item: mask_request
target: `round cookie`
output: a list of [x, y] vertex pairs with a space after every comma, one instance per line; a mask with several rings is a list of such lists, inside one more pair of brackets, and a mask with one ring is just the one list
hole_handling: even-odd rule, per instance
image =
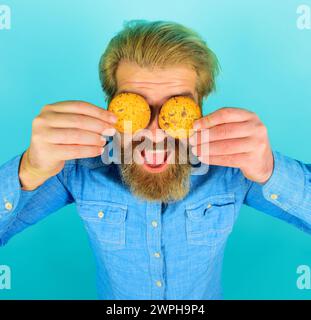
[[[114, 113], [118, 118], [117, 122], [114, 126], [119, 132], [134, 133], [139, 130], [147, 127], [149, 123], [151, 115], [150, 109], [148, 104], [146, 100], [141, 96], [137, 94], [131, 93], [121, 93], [112, 99], [108, 107], [108, 110]], [[132, 128], [127, 128], [128, 124], [124, 122], [131, 122]]]
[[190, 133], [190, 129], [192, 129], [194, 121], [198, 119], [202, 116], [200, 107], [196, 104], [194, 100], [189, 97], [185, 96], [179, 96], [171, 98], [166, 102], [165, 102], [161, 109], [159, 117], [159, 124], [160, 128], [164, 130], [168, 134], [173, 137], [178, 139], [183, 138], [189, 137]]

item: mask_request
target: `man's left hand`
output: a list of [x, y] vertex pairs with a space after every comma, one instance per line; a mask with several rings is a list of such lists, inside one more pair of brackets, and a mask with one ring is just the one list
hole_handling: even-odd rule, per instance
[[240, 168], [245, 177], [255, 182], [262, 183], [267, 182], [272, 174], [274, 165], [273, 156], [268, 137], [267, 129], [256, 114], [247, 110], [236, 108], [222, 108], [196, 121], [193, 128], [197, 131], [190, 137], [190, 144], [193, 146], [192, 151], [202, 163], [213, 165], [232, 167]]

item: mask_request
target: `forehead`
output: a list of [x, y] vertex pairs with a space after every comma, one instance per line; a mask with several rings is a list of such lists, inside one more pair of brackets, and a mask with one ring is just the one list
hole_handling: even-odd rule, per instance
[[189, 67], [181, 65], [163, 68], [152, 68], [154, 69], [143, 68], [134, 63], [121, 61], [116, 72], [117, 88], [117, 93], [124, 92], [131, 92], [143, 95], [150, 103], [155, 102], [160, 102], [174, 95], [188, 95], [197, 100], [196, 93], [196, 82], [197, 76], [195, 71]]

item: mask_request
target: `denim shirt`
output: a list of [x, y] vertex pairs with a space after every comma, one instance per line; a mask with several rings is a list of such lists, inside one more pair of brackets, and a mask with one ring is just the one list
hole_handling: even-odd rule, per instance
[[0, 169], [0, 245], [5, 245], [12, 236], [66, 205], [75, 201], [79, 213], [89, 237], [90, 245], [96, 257], [98, 294], [100, 299], [222, 299], [221, 277], [224, 249], [242, 205], [245, 204], [285, 221], [309, 233], [311, 229], [311, 166], [285, 156], [274, 151], [274, 169], [271, 178], [263, 185], [251, 181], [245, 178], [239, 169], [211, 165], [204, 175], [191, 175], [191, 186], [189, 194], [182, 200], [167, 203], [143, 201], [132, 194], [122, 182], [118, 168], [116, 164], [104, 165], [100, 157], [67, 161], [63, 170], [33, 191], [22, 191], [18, 175], [18, 170], [22, 153], [6, 163]]

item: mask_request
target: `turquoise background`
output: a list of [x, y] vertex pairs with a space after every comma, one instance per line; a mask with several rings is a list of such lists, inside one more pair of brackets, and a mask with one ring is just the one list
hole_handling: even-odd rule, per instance
[[[31, 121], [45, 104], [68, 99], [80, 99], [105, 106], [98, 79], [97, 68], [99, 58], [109, 40], [122, 26], [123, 21], [132, 19], [171, 20], [185, 24], [200, 32], [218, 56], [222, 67], [222, 72], [218, 80], [218, 89], [205, 104], [205, 113], [223, 106], [243, 107], [257, 112], [268, 128], [273, 148], [287, 155], [310, 163], [311, 109], [311, 30], [299, 31], [296, 26], [296, 10], [301, 1], [289, 0], [284, 1], [258, 0], [254, 1], [240, 0], [143, 1], [64, 0], [7, 0], [3, 2], [12, 8], [12, 28], [8, 31], [0, 30], [0, 76], [1, 140], [0, 163], [2, 164], [24, 150], [28, 145], [31, 132]], [[96, 299], [94, 263], [84, 230], [72, 204], [13, 238], [6, 247], [0, 249], [0, 264], [10, 265], [12, 272], [12, 287], [10, 291], [0, 290], [0, 299]], [[227, 246], [223, 277], [225, 299], [311, 299], [311, 290], [298, 290], [296, 286], [296, 268], [302, 264], [311, 265], [311, 237], [282, 222], [250, 208], [244, 207]], [[311, 1], [303, 0], [305, 4], [311, 5]]]

